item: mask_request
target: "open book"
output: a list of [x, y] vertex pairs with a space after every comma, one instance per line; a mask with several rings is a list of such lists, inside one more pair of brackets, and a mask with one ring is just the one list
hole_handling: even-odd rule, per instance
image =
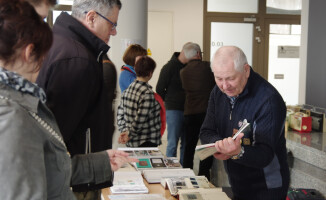
[[230, 198], [223, 192], [221, 188], [200, 188], [196, 189], [182, 189], [178, 191], [179, 199], [180, 200], [217, 200], [215, 199], [222, 200], [230, 200]]
[[204, 176], [191, 176], [189, 177], [170, 177], [164, 178], [164, 179], [169, 190], [171, 194], [171, 195], [175, 196], [178, 194], [178, 190], [183, 189], [187, 189], [206, 188], [210, 188], [210, 184], [206, 177]]
[[[215, 147], [215, 143], [212, 143], [208, 144], [200, 145], [196, 146], [195, 153], [196, 151], [197, 155], [200, 159], [201, 160], [203, 160], [212, 155], [216, 153], [217, 153], [217, 151]], [[244, 120], [244, 122], [240, 128], [232, 138], [234, 140], [236, 139], [238, 135], [242, 132], [246, 132], [246, 131], [250, 130], [250, 123], [246, 122], [246, 120]]]

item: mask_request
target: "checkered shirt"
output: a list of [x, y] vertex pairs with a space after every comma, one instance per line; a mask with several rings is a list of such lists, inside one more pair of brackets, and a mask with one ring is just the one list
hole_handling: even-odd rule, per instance
[[137, 147], [143, 143], [147, 141], [160, 145], [161, 143], [161, 137], [160, 130], [161, 126], [160, 109], [161, 109], [159, 103], [155, 100], [153, 91], [151, 86], [147, 83], [135, 80], [122, 94], [117, 114], [118, 128], [120, 132], [129, 131], [129, 136], [130, 140], [125, 144], [129, 147]]

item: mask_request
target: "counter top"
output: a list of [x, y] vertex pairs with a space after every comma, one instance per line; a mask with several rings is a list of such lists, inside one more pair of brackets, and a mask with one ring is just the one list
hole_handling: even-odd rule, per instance
[[303, 133], [295, 131], [290, 130], [285, 133], [285, 135], [286, 139], [294, 142], [297, 143], [301, 144], [323, 152], [326, 153], [326, 133], [317, 132]]

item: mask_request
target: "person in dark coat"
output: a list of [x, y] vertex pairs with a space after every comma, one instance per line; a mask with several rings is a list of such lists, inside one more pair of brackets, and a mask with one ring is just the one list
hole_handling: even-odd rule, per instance
[[[223, 160], [224, 164], [234, 196], [234, 200], [285, 200], [289, 185], [289, 169], [287, 161], [287, 157], [286, 142], [284, 132], [284, 127], [286, 115], [286, 108], [284, 100], [275, 88], [267, 81], [258, 74], [248, 65], [246, 56], [240, 48], [233, 46], [223, 46], [217, 50], [213, 58], [212, 65], [212, 69], [215, 79], [216, 85], [211, 93], [206, 116], [201, 129], [200, 138], [203, 144], [214, 143], [217, 153], [213, 154], [216, 159]], [[239, 134], [237, 138], [233, 141], [232, 136], [245, 123], [249, 123], [250, 128]]]
[[[180, 52], [175, 52], [172, 56], [170, 60], [164, 65], [160, 72], [159, 78], [156, 87], [156, 92], [162, 97], [166, 109], [167, 135], [167, 142], [166, 156], [171, 157], [176, 157], [179, 139], [181, 140], [180, 145], [180, 163], [183, 164], [183, 158], [185, 146], [184, 116], [184, 111], [185, 93], [182, 87], [180, 76], [180, 70], [185, 66], [188, 61], [184, 54], [183, 50]], [[183, 47], [184, 47], [187, 43]]]
[[[62, 12], [57, 19], [53, 27], [54, 41], [48, 55], [45, 59], [41, 70], [37, 79], [37, 84], [45, 90], [48, 98], [47, 104], [56, 117], [60, 129], [69, 152], [73, 156], [77, 154], [85, 153], [86, 139], [85, 133], [88, 128], [90, 131], [89, 146], [92, 152], [98, 152], [112, 147], [112, 133], [110, 132], [109, 109], [107, 93], [104, 89], [103, 82], [103, 74], [102, 57], [109, 49], [108, 42], [111, 35], [113, 36], [117, 34], [116, 28], [121, 4], [120, 0], [74, 0], [72, 8], [72, 15]], [[104, 183], [100, 185], [96, 185], [93, 183], [87, 183], [73, 188], [74, 192], [85, 192], [93, 190], [97, 191], [94, 196], [99, 197], [100, 189], [109, 185], [109, 183]]]
[[[184, 89], [186, 98], [185, 99], [184, 113], [185, 123], [185, 151], [183, 161], [183, 167], [193, 169], [193, 162], [194, 158], [195, 150], [199, 137], [200, 129], [205, 117], [208, 104], [208, 101], [211, 91], [215, 85], [214, 76], [211, 71], [210, 62], [202, 61], [201, 50], [200, 46], [195, 43], [189, 43], [184, 50], [185, 55], [189, 61], [185, 67], [180, 71], [180, 75], [183, 89]], [[212, 165], [213, 159], [212, 155], [206, 159], [200, 162], [198, 175], [203, 175], [210, 179], [210, 169]]]

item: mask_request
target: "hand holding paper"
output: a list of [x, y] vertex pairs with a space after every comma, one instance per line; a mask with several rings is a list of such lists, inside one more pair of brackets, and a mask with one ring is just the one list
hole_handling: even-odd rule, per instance
[[[212, 143], [208, 144], [196, 146], [196, 148], [195, 150], [197, 154], [201, 161], [212, 155], [219, 152], [218, 151], [216, 147], [215, 148], [215, 143]], [[245, 119], [244, 122], [240, 128], [237, 132], [232, 138], [232, 140], [234, 140], [238, 137], [240, 133], [245, 132], [245, 131], [250, 129], [250, 123], [248, 123]], [[225, 159], [220, 158], [223, 160]]]

